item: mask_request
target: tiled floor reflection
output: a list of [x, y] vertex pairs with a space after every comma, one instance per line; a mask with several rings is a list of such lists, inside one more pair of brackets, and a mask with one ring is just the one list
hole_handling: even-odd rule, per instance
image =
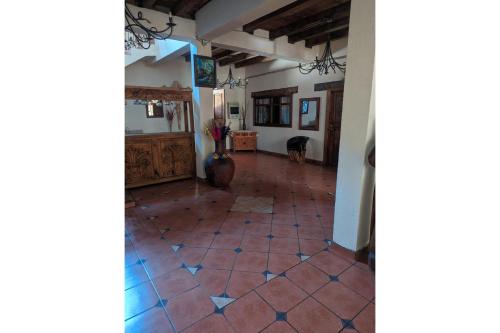
[[374, 332], [375, 302], [374, 274], [363, 264], [356, 263], [331, 245], [333, 221], [333, 193], [335, 189], [335, 172], [310, 164], [300, 165], [282, 158], [252, 153], [232, 154], [236, 164], [236, 173], [230, 189], [222, 190], [191, 180], [141, 188], [132, 191], [138, 206], [126, 210], [125, 259], [125, 332], [187, 332], [192, 333], [301, 332], [320, 333], [324, 332], [367, 333]]

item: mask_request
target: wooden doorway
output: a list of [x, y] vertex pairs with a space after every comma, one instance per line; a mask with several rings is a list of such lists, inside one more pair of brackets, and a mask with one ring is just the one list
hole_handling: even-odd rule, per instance
[[337, 168], [338, 164], [339, 150], [340, 142], [341, 124], [342, 114], [343, 96], [344, 90], [342, 85], [333, 89], [327, 90], [327, 96], [326, 117], [325, 126], [324, 149], [323, 166]]

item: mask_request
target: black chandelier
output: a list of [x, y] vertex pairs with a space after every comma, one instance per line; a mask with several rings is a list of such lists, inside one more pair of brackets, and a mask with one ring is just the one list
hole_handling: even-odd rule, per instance
[[155, 27], [148, 27], [144, 25], [144, 22], [151, 24], [149, 20], [143, 17], [141, 11], [138, 11], [136, 18], [133, 14], [125, 3], [125, 21], [126, 19], [125, 31], [130, 36], [125, 38], [125, 49], [128, 50], [133, 47], [147, 49], [151, 46], [151, 41], [155, 39], [160, 40], [166, 40], [172, 35], [174, 26], [176, 25], [173, 21], [171, 13], [169, 15], [169, 20], [166, 24], [167, 27], [163, 30], [159, 30]]
[[221, 89], [222, 88], [227, 85], [229, 86], [229, 89], [233, 89], [235, 87], [244, 88], [247, 84], [247, 80], [241, 80], [241, 77], [236, 80], [233, 76], [231, 66], [231, 64], [229, 68], [229, 73], [227, 79], [221, 83], [218, 79], [217, 82], [217, 88]]
[[328, 40], [325, 47], [324, 51], [320, 59], [316, 56], [316, 58], [313, 62], [305, 64], [299, 64], [299, 69], [300, 73], [305, 74], [310, 74], [313, 70], [317, 69], [320, 75], [327, 75], [330, 69], [336, 74], [336, 69], [340, 70], [341, 72], [345, 74], [346, 68], [346, 63], [341, 64], [336, 61], [332, 53], [330, 40]]

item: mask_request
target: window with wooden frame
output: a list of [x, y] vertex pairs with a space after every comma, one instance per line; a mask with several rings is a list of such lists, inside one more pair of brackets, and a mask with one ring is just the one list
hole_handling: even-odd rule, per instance
[[256, 92], [251, 93], [254, 100], [254, 126], [285, 127], [292, 127], [293, 103], [293, 94], [298, 91], [298, 87], [285, 88]]
[[146, 106], [146, 114], [147, 118], [163, 118], [164, 116], [163, 108], [163, 104], [161, 100], [150, 100]]

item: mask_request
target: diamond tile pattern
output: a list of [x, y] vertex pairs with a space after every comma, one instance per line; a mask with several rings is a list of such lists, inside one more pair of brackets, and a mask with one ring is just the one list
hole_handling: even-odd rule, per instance
[[[239, 333], [340, 332], [348, 321], [355, 329], [345, 327], [343, 332], [356, 331], [363, 333], [374, 332], [374, 309], [375, 285], [374, 274], [364, 265], [357, 263], [337, 246], [331, 244], [333, 225], [333, 197], [329, 194], [335, 190], [335, 171], [310, 164], [301, 165], [284, 159], [261, 154], [237, 153], [232, 155], [236, 164], [235, 176], [228, 190], [216, 189], [195, 180], [180, 181], [135, 189], [131, 191], [138, 206], [126, 209], [125, 231], [125, 332]], [[236, 299], [220, 309], [216, 307], [213, 300]]]

